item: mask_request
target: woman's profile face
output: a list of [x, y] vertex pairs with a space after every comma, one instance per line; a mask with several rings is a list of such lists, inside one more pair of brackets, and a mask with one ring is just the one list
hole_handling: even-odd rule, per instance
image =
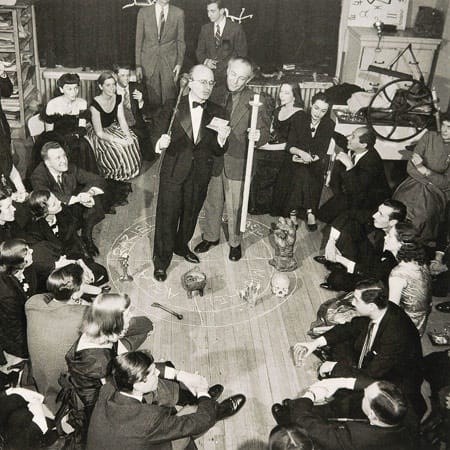
[[77, 98], [79, 90], [79, 86], [76, 84], [64, 84], [62, 88], [59, 88], [61, 93], [62, 93], [68, 100], [73, 101]]
[[103, 85], [100, 85], [100, 88], [103, 93], [107, 95], [114, 95], [116, 91], [116, 82], [114, 78], [109, 78], [104, 81]]
[[34, 250], [29, 247], [27, 247], [26, 252], [26, 254], [24, 258], [24, 268], [31, 266], [31, 265], [33, 262], [33, 255], [32, 257], [33, 251]]
[[285, 105], [289, 103], [293, 103], [294, 101], [294, 94], [292, 88], [289, 84], [282, 84], [280, 90], [279, 97], [281, 105]]
[[48, 215], [49, 214], [54, 215], [59, 213], [62, 209], [61, 201], [53, 194], [50, 194], [50, 196], [47, 202]]
[[316, 100], [312, 106], [311, 107], [311, 116], [314, 121], [319, 121], [325, 116], [328, 111], [329, 107], [329, 104], [322, 100]]

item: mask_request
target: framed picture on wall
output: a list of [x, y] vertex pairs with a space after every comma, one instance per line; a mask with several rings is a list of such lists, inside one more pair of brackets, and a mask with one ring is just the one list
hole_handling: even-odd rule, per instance
[[350, 0], [350, 5], [348, 19], [348, 26], [372, 27], [375, 22], [380, 21], [385, 24], [394, 25], [401, 30], [405, 30], [409, 3], [409, 0]]

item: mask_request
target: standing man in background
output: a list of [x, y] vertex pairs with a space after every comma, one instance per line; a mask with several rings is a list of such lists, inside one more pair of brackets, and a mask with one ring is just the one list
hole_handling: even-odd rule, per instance
[[232, 57], [247, 57], [247, 42], [246, 37], [241, 25], [226, 18], [226, 6], [224, 0], [207, 0], [207, 13], [211, 23], [206, 24], [202, 26], [196, 51], [196, 56], [199, 63], [205, 65], [214, 71], [215, 80], [218, 85], [224, 85], [226, 81], [226, 73], [228, 61]]
[[170, 0], [157, 0], [155, 4], [140, 9], [137, 17], [136, 38], [136, 76], [139, 83], [145, 76], [150, 108], [159, 107], [169, 99], [176, 97], [176, 82], [179, 76], [183, 62], [186, 47], [184, 39], [184, 10], [168, 4]]

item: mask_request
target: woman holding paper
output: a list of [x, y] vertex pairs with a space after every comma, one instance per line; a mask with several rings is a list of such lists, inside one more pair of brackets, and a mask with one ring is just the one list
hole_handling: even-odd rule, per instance
[[327, 116], [331, 105], [325, 93], [318, 93], [313, 98], [310, 113], [299, 112], [295, 114], [289, 132], [284, 161], [277, 179], [272, 200], [272, 210], [271, 214], [286, 217], [290, 215], [291, 211], [295, 210], [306, 218], [308, 230], [314, 232], [317, 228], [315, 214], [319, 202], [328, 160], [327, 151], [334, 128], [334, 122]]

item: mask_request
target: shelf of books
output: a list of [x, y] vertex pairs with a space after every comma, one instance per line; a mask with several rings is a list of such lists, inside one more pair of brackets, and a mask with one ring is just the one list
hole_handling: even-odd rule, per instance
[[38, 89], [37, 76], [39, 72], [39, 64], [36, 34], [36, 27], [34, 5], [25, 0], [21, 0], [10, 6], [0, 6], [0, 63], [4, 66], [5, 70], [13, 85], [13, 92], [11, 97], [1, 97], [1, 104], [10, 125], [13, 138], [25, 138], [27, 134], [26, 122], [33, 113], [27, 107], [33, 99], [39, 100], [40, 96]]

